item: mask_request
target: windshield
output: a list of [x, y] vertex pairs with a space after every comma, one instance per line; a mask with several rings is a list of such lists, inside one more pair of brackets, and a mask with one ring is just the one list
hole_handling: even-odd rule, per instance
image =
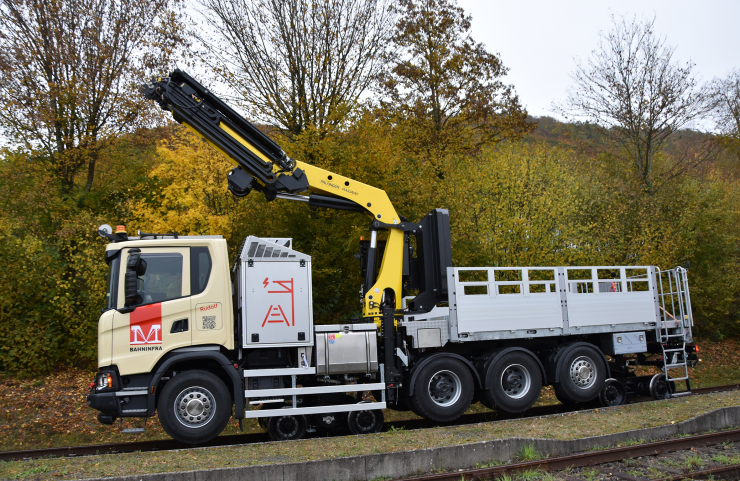
[[110, 264], [110, 270], [107, 277], [108, 282], [105, 305], [105, 310], [112, 309], [117, 307], [118, 280], [119, 276], [120, 255], [112, 260]]

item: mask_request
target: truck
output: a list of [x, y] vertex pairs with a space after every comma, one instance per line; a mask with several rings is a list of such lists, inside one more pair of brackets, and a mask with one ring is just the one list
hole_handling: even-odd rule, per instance
[[[98, 232], [110, 241], [104, 253], [109, 269], [106, 303], [98, 322], [98, 372], [87, 396], [88, 405], [99, 411], [98, 420], [107, 425], [122, 417], [157, 417], [172, 438], [196, 446], [219, 435], [230, 420], [257, 419], [273, 440], [301, 439], [308, 433], [348, 430], [359, 435], [382, 429], [385, 409], [408, 410], [441, 424], [455, 421], [475, 402], [509, 413], [525, 412], [536, 402], [543, 386], [551, 385], [562, 404], [600, 403], [606, 407], [624, 403], [628, 396], [651, 395], [657, 399], [690, 393], [689, 370], [698, 360], [692, 336], [693, 320], [686, 268], [663, 269], [647, 266], [453, 267], [449, 211], [435, 208], [416, 223], [398, 214], [384, 191], [289, 157], [275, 142], [182, 70], [144, 84], [142, 93], [210, 144], [235, 165], [227, 174], [228, 191], [239, 198], [257, 190], [269, 200], [301, 201], [313, 207], [363, 212], [368, 216], [369, 239], [359, 241], [362, 316], [345, 323], [325, 325], [313, 321], [311, 257], [297, 249], [292, 238], [246, 237], [230, 267], [228, 245], [221, 236], [144, 233], [129, 237], [124, 226], [101, 226]], [[636, 375], [634, 366], [648, 366], [658, 372], [650, 375]], [[676, 393], [676, 381], [684, 381], [688, 390]]]

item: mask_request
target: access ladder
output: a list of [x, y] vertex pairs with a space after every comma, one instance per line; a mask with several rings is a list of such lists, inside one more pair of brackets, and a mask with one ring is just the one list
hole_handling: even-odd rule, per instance
[[686, 381], [687, 391], [690, 391], [690, 385], [688, 367], [688, 356], [686, 350], [686, 343], [693, 341], [691, 329], [693, 325], [693, 321], [687, 276], [687, 270], [681, 267], [677, 267], [673, 269], [657, 272], [658, 304], [661, 322], [656, 323], [656, 334], [662, 349], [663, 370], [666, 378], [666, 382]]

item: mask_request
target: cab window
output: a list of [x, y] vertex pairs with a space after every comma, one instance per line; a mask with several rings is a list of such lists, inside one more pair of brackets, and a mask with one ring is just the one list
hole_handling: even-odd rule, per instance
[[146, 253], [141, 256], [146, 262], [146, 273], [138, 278], [138, 289], [140, 297], [140, 304], [147, 304], [161, 302], [182, 297], [183, 277], [183, 256], [178, 253], [158, 253], [154, 254]]
[[207, 247], [191, 247], [190, 251], [191, 263], [190, 269], [191, 283], [191, 295], [199, 294], [205, 290], [210, 276], [212, 263], [210, 255]]
[[118, 291], [118, 283], [120, 260], [120, 255], [112, 259], [109, 268], [110, 270], [107, 276], [107, 280], [108, 284], [106, 293], [105, 310], [116, 308], [116, 294]]

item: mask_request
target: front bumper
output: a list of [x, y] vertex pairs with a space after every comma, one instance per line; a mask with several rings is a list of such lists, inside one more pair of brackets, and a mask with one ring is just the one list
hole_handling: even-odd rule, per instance
[[120, 415], [120, 406], [116, 392], [96, 392], [93, 388], [87, 396], [87, 402], [88, 406], [107, 414]]

